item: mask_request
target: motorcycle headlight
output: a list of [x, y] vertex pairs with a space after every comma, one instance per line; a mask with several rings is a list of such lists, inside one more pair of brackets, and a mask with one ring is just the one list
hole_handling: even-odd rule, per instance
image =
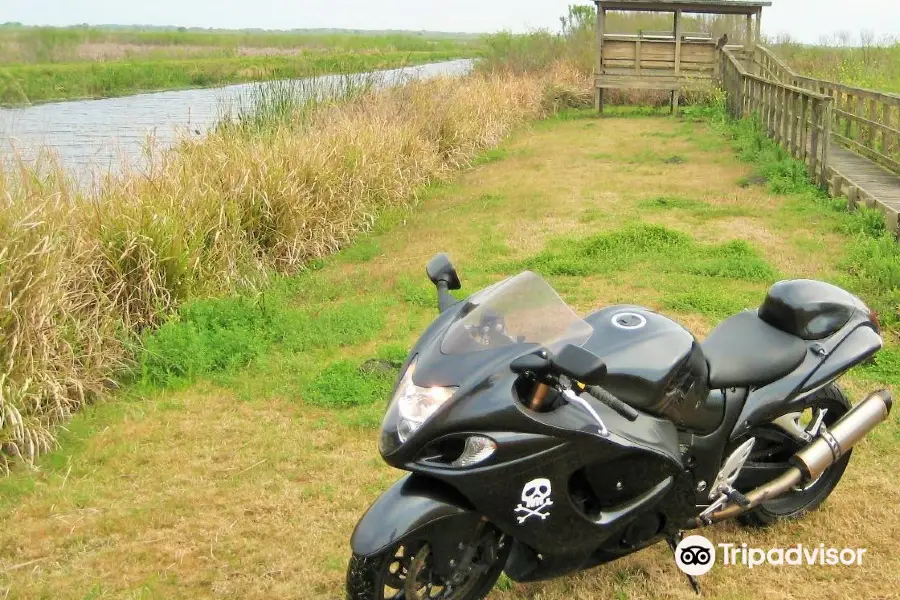
[[417, 360], [412, 361], [399, 384], [393, 400], [398, 405], [399, 421], [397, 432], [401, 442], [405, 442], [409, 437], [415, 431], [442, 406], [450, 399], [457, 388], [453, 387], [421, 387], [414, 384], [413, 379]]

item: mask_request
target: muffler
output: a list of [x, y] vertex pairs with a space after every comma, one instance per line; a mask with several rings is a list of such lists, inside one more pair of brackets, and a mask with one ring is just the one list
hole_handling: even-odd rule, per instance
[[778, 497], [790, 491], [798, 485], [816, 480], [874, 428], [888, 418], [892, 407], [892, 396], [886, 389], [871, 394], [855, 406], [834, 424], [822, 432], [808, 445], [790, 459], [791, 467], [776, 479], [755, 489], [744, 495], [747, 501], [741, 504], [731, 503], [701, 519], [697, 518], [690, 524], [694, 527], [700, 527], [733, 518], [758, 506], [764, 502]]

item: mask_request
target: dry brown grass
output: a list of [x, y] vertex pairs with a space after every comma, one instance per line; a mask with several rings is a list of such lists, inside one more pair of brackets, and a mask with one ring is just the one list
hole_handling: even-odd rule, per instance
[[[5, 502], [0, 505], [0, 569], [11, 598], [340, 598], [353, 526], [369, 504], [399, 475], [378, 459], [375, 430], [346, 423], [347, 413], [323, 411], [281, 392], [245, 397], [239, 387], [260, 385], [253, 369], [230, 390], [206, 384], [136, 402], [109, 402], [78, 417], [68, 449], [35, 474], [16, 474], [4, 483]], [[451, 252], [468, 282], [468, 269], [484, 260], [483, 236], [507, 243], [511, 257], [530, 255], [554, 236], [615, 229], [630, 220], [651, 215], [637, 206], [646, 199], [680, 193], [713, 205], [766, 209], [747, 216], [709, 218], [673, 210], [654, 217], [703, 241], [746, 237], [771, 261], [784, 256], [784, 275], [817, 277], [836, 270], [841, 247], [828, 222], [812, 221], [783, 210], [785, 202], [760, 188], [738, 189], [736, 181], [749, 170], [729, 157], [699, 125], [686, 127], [673, 119], [610, 119], [543, 122], [505, 145], [505, 159], [465, 172], [455, 183], [430, 196], [400, 224], [377, 237], [381, 253], [365, 263], [333, 261], [315, 275], [323, 285], [362, 287], [366, 294], [399, 302], [379, 340], [340, 351], [339, 357], [370, 357], [376, 344], [400, 336], [410, 342], [434, 313], [417, 311], [397, 298], [396, 281], [403, 276], [421, 280], [423, 260], [439, 249]], [[859, 447], [844, 480], [823, 509], [798, 522], [759, 533], [721, 525], [706, 532], [713, 540], [764, 546], [797, 544], [867, 547], [866, 561], [861, 568], [717, 568], [702, 580], [705, 598], [739, 600], [769, 597], [795, 599], [896, 598], [900, 583], [900, 558], [894, 550], [900, 533], [893, 456], [899, 427], [889, 422]], [[665, 547], [658, 546], [618, 562], [577, 576], [493, 592], [494, 600], [696, 599]], [[666, 297], [666, 283], [626, 269], [612, 277], [590, 277], [563, 293], [582, 312], [615, 302], [636, 302], [659, 308]], [[686, 159], [684, 165], [631, 162], [645, 150], [667, 157], [675, 146]], [[713, 323], [707, 316], [687, 312], [677, 316], [703, 335]], [[873, 386], [849, 377], [844, 386], [857, 398]], [[824, 251], [810, 252], [804, 237], [821, 238]], [[299, 361], [326, 361], [334, 357], [302, 355]], [[751, 290], [761, 298], [766, 285], [754, 283]], [[290, 378], [296, 374], [288, 367], [276, 376]], [[723, 234], [723, 223], [740, 227]], [[678, 136], [672, 139], [650, 135], [661, 132]], [[585, 213], [602, 216], [584, 222]]]
[[444, 179], [481, 152], [498, 144], [512, 129], [572, 98], [558, 82], [568, 76], [563, 71], [556, 79], [522, 76], [435, 80], [366, 94], [341, 103], [326, 102], [285, 115], [262, 131], [225, 126], [201, 141], [185, 141], [176, 150], [156, 156], [148, 173], [132, 172], [110, 179], [98, 194], [84, 198], [53, 163], [39, 167], [20, 165], [0, 174], [0, 343], [0, 444], [0, 468], [5, 468], [6, 458], [15, 454], [29, 459], [53, 445], [52, 426], [94, 395], [127, 358], [126, 346], [137, 334], [160, 323], [186, 297], [253, 285], [272, 271], [289, 272], [347, 245], [356, 235], [369, 229], [380, 211], [415, 201], [415, 192], [428, 182]]

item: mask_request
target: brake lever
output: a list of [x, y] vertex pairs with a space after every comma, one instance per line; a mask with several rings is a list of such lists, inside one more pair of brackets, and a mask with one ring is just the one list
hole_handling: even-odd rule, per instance
[[567, 401], [574, 404], [585, 411], [595, 419], [599, 430], [598, 432], [600, 436], [605, 437], [609, 436], [609, 431], [605, 424], [599, 415], [590, 404], [571, 389], [567, 389], [562, 392]]

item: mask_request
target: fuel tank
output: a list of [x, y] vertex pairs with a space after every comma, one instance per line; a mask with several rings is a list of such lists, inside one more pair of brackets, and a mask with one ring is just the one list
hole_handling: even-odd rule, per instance
[[677, 322], [643, 307], [622, 305], [603, 309], [584, 318], [595, 330], [584, 347], [603, 359], [609, 370], [602, 387], [639, 410], [671, 420], [680, 428], [700, 432], [714, 431], [724, 416], [724, 405], [720, 397], [709, 395], [708, 366], [699, 344], [691, 333]]

